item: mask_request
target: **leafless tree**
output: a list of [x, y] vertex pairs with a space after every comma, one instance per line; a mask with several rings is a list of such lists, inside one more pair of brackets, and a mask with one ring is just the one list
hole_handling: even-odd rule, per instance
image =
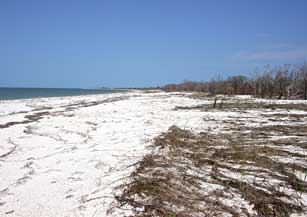
[[302, 86], [303, 92], [302, 90], [303, 94], [303, 99], [306, 100], [307, 100], [307, 66], [305, 62], [301, 68], [300, 73], [300, 74]]
[[232, 76], [227, 79], [222, 79], [221, 76], [215, 76], [215, 78], [208, 82], [201, 82], [185, 81], [180, 84], [171, 84], [164, 87], [165, 91], [191, 91], [206, 92], [212, 95], [223, 94], [247, 95], [246, 94], [264, 98], [276, 98], [280, 99], [285, 98], [302, 98], [307, 100], [307, 65], [304, 64], [300, 67], [294, 68], [289, 65], [285, 65], [281, 67], [272, 68], [268, 65], [264, 68], [263, 72], [256, 71], [248, 78], [245, 76], [240, 75]]

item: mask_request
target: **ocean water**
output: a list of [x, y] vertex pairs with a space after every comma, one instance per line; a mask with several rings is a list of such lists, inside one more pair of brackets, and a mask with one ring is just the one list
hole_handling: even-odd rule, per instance
[[107, 89], [88, 89], [66, 88], [4, 88], [0, 87], [0, 100], [4, 100], [25, 99], [35, 98], [46, 97], [51, 97], [72, 96], [87, 95], [98, 94], [104, 94], [111, 93], [126, 92], [125, 90]]

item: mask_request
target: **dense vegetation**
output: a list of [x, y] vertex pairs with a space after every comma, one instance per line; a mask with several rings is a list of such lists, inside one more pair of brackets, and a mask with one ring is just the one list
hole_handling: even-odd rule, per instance
[[284, 98], [288, 99], [290, 98], [303, 99], [307, 100], [307, 65], [305, 64], [298, 67], [294, 67], [287, 65], [273, 68], [267, 65], [262, 72], [256, 72], [251, 76], [247, 77], [242, 75], [232, 76], [225, 79], [220, 78], [205, 82], [201, 82], [185, 81], [180, 84], [170, 84], [163, 87], [164, 91], [192, 91], [205, 92], [211, 95], [222, 94], [233, 95], [252, 95], [264, 98], [276, 98], [280, 99]]

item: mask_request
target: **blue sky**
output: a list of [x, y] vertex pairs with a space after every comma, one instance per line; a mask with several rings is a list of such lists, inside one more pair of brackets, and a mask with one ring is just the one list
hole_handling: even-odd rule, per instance
[[218, 74], [225, 76], [236, 74], [247, 74], [267, 64], [275, 65], [284, 63], [297, 64], [307, 60], [307, 0], [299, 0], [172, 0], [49, 0], [0, 0], [0, 86], [21, 87], [91, 87], [107, 86], [111, 87], [126, 86], [152, 86], [187, 80], [208, 80]]

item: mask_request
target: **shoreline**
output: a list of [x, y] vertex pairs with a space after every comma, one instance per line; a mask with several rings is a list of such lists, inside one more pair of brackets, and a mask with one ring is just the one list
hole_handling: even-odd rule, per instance
[[17, 100], [23, 100], [40, 99], [60, 97], [70, 97], [87, 96], [104, 94], [121, 93], [129, 92], [133, 92], [133, 90], [114, 88], [108, 88], [110, 89], [104, 88], [28, 88], [20, 87], [16, 88], [6, 87], [0, 87], [0, 103], [4, 101]]
[[[201, 115], [181, 116], [180, 112], [172, 112], [175, 105], [186, 104], [193, 105], [197, 102], [191, 99], [161, 92], [157, 93], [145, 93], [141, 91], [126, 93], [106, 94], [87, 96], [32, 99], [6, 102], [1, 104], [0, 117], [1, 126], [11, 122], [21, 122], [21, 123], [0, 129], [0, 173], [2, 178], [0, 182], [0, 215], [17, 216], [104, 216], [114, 200], [116, 189], [133, 170], [132, 165], [139, 161], [147, 151], [145, 147], [153, 138], [174, 124], [185, 126], [187, 121], [194, 125], [201, 120]], [[35, 121], [22, 123], [27, 120], [26, 115], [34, 115], [38, 113], [44, 116]], [[125, 96], [125, 99], [104, 103], [104, 100]]]
[[[212, 110], [213, 98], [197, 98], [191, 93], [176, 93], [137, 91], [133, 92], [65, 97], [23, 100], [1, 103], [0, 114], [0, 156], [0, 215], [9, 216], [47, 216], [120, 216], [133, 214], [133, 210], [127, 209], [109, 212], [116, 202], [115, 196], [121, 194], [123, 186], [132, 179], [131, 175], [137, 167], [138, 162], [153, 151], [149, 146], [153, 144], [155, 138], [166, 132], [173, 126], [196, 133], [208, 133], [215, 137], [222, 134], [229, 135], [233, 134], [234, 122], [247, 128], [246, 132], [254, 127], [261, 126], [273, 126], [277, 124], [269, 115], [282, 115], [282, 123], [290, 126], [297, 123], [295, 118], [307, 115], [307, 111], [301, 110], [304, 106], [290, 109], [291, 105], [304, 104], [305, 101], [298, 102], [284, 101], [282, 105], [278, 100], [260, 100], [247, 98], [239, 99], [243, 104], [243, 110], [237, 110], [237, 102], [240, 97], [230, 97], [224, 106]], [[251, 208], [241, 197], [235, 200], [240, 202], [237, 206]], [[297, 148], [291, 148], [290, 151], [302, 152]], [[307, 206], [307, 195], [302, 194], [304, 199]], [[299, 124], [307, 123], [305, 117]], [[259, 104], [259, 108], [250, 103]], [[265, 107], [269, 105], [272, 109]]]

